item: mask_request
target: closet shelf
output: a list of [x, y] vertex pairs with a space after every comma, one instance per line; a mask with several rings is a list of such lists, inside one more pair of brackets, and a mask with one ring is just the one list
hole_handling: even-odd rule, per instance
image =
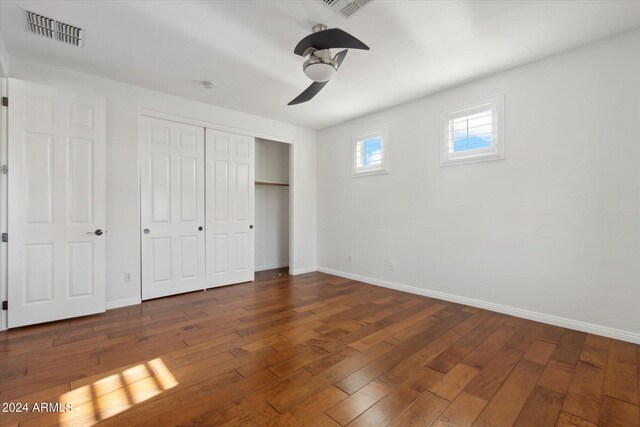
[[255, 185], [259, 185], [276, 186], [289, 186], [289, 183], [280, 182], [268, 181], [260, 181], [256, 180], [255, 183]]

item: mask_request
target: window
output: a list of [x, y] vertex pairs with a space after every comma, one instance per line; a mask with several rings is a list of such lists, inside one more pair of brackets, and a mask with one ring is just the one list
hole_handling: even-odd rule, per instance
[[445, 112], [442, 121], [443, 133], [441, 149], [441, 165], [447, 165], [489, 160], [504, 159], [503, 118], [503, 95], [488, 100]]
[[387, 153], [388, 143], [387, 132], [385, 128], [382, 130], [368, 133], [354, 138], [353, 145], [354, 154], [353, 161], [353, 177], [357, 176], [384, 173], [388, 173], [388, 158]]

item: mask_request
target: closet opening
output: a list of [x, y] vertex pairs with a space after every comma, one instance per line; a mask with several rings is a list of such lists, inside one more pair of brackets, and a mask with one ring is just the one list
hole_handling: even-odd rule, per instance
[[290, 225], [290, 144], [266, 139], [256, 138], [255, 143], [255, 272], [282, 268], [282, 273], [288, 272], [290, 257], [289, 251]]

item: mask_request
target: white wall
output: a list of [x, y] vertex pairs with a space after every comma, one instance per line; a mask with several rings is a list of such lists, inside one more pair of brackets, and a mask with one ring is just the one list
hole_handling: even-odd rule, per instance
[[255, 157], [255, 176], [257, 181], [258, 180], [285, 183], [289, 183], [290, 166], [289, 163], [290, 156], [289, 151], [289, 144], [260, 138], [256, 138]]
[[[640, 31], [634, 31], [486, 78], [321, 131], [318, 138], [318, 259], [320, 268], [390, 286], [408, 285], [413, 292], [444, 296], [534, 318], [640, 342], [640, 140], [637, 133], [640, 116]], [[440, 113], [447, 109], [505, 93], [506, 160], [445, 167], [439, 165]], [[351, 178], [351, 136], [383, 125], [390, 129], [390, 174]], [[395, 271], [388, 268], [390, 259], [396, 262]]]
[[279, 186], [265, 186], [257, 185], [255, 189], [255, 270], [259, 271], [288, 266], [289, 262], [289, 187]]
[[[104, 96], [107, 104], [107, 221], [108, 238], [107, 247], [107, 306], [113, 306], [122, 301], [129, 301], [140, 297], [138, 159], [138, 108], [143, 108], [223, 125], [291, 141], [294, 159], [293, 182], [293, 210], [294, 252], [291, 258], [291, 266], [294, 273], [316, 269], [316, 131], [153, 91], [11, 55], [11, 77], [71, 90]], [[134, 279], [130, 282], [124, 282], [124, 272], [131, 272]]]
[[8, 55], [4, 41], [4, 39], [1, 30], [0, 33], [0, 76], [5, 77], [9, 75], [9, 62]]
[[[255, 269], [258, 271], [287, 266], [289, 265], [289, 187], [256, 185], [255, 192]], [[290, 167], [289, 144], [256, 138], [255, 161], [255, 173], [256, 181], [267, 181], [285, 183], [289, 183], [289, 171]]]

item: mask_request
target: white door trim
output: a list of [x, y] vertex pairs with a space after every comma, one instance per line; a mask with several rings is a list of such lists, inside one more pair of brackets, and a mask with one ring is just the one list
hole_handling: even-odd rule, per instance
[[291, 144], [293, 143], [293, 139], [266, 134], [248, 129], [243, 129], [212, 122], [187, 117], [168, 113], [161, 112], [141, 107], [139, 110], [140, 115], [178, 122], [180, 123], [193, 125], [243, 135]]
[[[8, 107], [0, 107], [0, 165], [8, 165]], [[0, 233], [8, 233], [7, 215], [8, 209], [8, 175], [0, 174]], [[5, 301], [8, 297], [7, 262], [8, 252], [8, 247], [7, 243], [0, 243], [0, 301]], [[0, 97], [8, 96], [8, 79], [5, 77], [0, 77]], [[0, 311], [0, 330], [5, 330], [8, 326], [7, 311]]]

